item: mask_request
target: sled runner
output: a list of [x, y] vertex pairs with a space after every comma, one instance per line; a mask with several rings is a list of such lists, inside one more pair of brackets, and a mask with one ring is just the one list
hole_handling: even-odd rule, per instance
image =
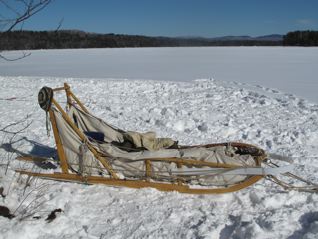
[[[182, 193], [205, 194], [233, 192], [247, 187], [255, 183], [264, 177], [268, 177], [277, 182], [281, 182], [274, 176], [280, 174], [286, 174], [291, 168], [263, 167], [267, 161], [268, 157], [265, 151], [254, 145], [236, 142], [232, 142], [202, 145], [186, 146], [178, 145], [178, 142], [168, 138], [157, 138], [154, 132], [142, 133], [122, 130], [112, 126], [91, 114], [70, 89], [69, 85], [65, 83], [63, 87], [53, 89], [46, 87], [41, 88], [38, 96], [40, 107], [46, 111], [49, 116], [56, 144], [59, 168], [52, 173], [34, 172], [17, 170], [19, 173], [48, 179], [77, 182], [91, 184], [103, 184], [113, 186], [121, 186], [133, 188], [140, 188], [149, 187], [164, 191], [176, 191]], [[54, 97], [54, 93], [65, 91], [67, 100], [65, 111]], [[28, 161], [40, 161], [44, 159], [24, 156], [17, 159]]]

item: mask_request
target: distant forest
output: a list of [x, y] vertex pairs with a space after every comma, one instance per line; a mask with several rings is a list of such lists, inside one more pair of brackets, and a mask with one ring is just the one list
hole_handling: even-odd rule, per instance
[[197, 37], [182, 38], [158, 37], [153, 37], [134, 35], [110, 34], [102, 34], [90, 33], [74, 30], [61, 30], [57, 31], [22, 31], [0, 32], [0, 50], [19, 50], [42, 49], [57, 49], [80, 48], [113, 48], [136, 47], [170, 47], [193, 46], [279, 46], [283, 45], [288, 46], [318, 46], [318, 31], [302, 31], [290, 32], [286, 35], [282, 37], [272, 36], [274, 37], [268, 36], [255, 38], [246, 36], [238, 37], [203, 38]]
[[318, 46], [318, 31], [293, 31], [295, 32], [290, 32], [286, 34], [283, 38], [283, 44], [287, 46]]

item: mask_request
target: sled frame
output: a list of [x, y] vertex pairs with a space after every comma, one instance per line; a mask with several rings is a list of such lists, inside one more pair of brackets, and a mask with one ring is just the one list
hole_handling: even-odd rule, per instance
[[[85, 176], [75, 173], [70, 170], [59, 133], [54, 114], [51, 107], [48, 112], [49, 113], [57, 150], [58, 157], [60, 162], [61, 173], [57, 172], [53, 173], [40, 173], [21, 170], [16, 170], [19, 174], [54, 180], [90, 184], [103, 184], [111, 186], [120, 186], [132, 188], [144, 188], [148, 187], [163, 191], [176, 191], [181, 193], [198, 194], [219, 194], [237, 191], [247, 187], [257, 182], [265, 176], [257, 175], [250, 176], [242, 182], [224, 187], [205, 188], [201, 188], [190, 187], [183, 179], [181, 175], [170, 181], [158, 181], [153, 174], [151, 166], [152, 162], [156, 162], [160, 161], [164, 162], [175, 163], [178, 168], [185, 166], [192, 166], [222, 168], [238, 168], [239, 166], [235, 165], [202, 161], [190, 159], [178, 158], [149, 158], [143, 159], [145, 168], [145, 174], [143, 178], [129, 179], [120, 179], [117, 173], [112, 167], [107, 157], [96, 150], [88, 141], [86, 137], [76, 125], [72, 121], [67, 113], [53, 97], [52, 104], [61, 114], [63, 118], [86, 145], [93, 155], [102, 165], [109, 175], [108, 177], [98, 176]], [[266, 155], [263, 150], [253, 145], [237, 142], [231, 142], [229, 143], [223, 143], [188, 146], [180, 146], [180, 148], [206, 147], [207, 148], [217, 146], [226, 146], [230, 145], [235, 147], [248, 148], [252, 147], [257, 149], [261, 153], [257, 156], [253, 156], [256, 166], [261, 166], [261, 162], [266, 159]], [[81, 102], [73, 93], [66, 82], [63, 87], [53, 89], [53, 92], [65, 91], [67, 99], [67, 108], [74, 102], [85, 112], [90, 113]], [[32, 157], [24, 156], [18, 158], [19, 160], [32, 161]]]

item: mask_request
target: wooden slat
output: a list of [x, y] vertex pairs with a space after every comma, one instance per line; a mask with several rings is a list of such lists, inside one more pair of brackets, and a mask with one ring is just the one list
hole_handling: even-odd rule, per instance
[[64, 83], [64, 87], [66, 95], [67, 101], [67, 106], [70, 107], [70, 106], [72, 102], [71, 103], [70, 92], [70, 86], [66, 83]]
[[89, 112], [82, 102], [75, 96], [71, 90], [69, 85], [66, 83], [64, 83], [64, 87], [63, 87], [65, 90], [67, 99], [67, 103], [70, 104], [71, 104], [71, 96], [75, 101], [81, 108], [84, 112], [89, 113]]
[[62, 171], [64, 173], [68, 173], [68, 166], [64, 150], [59, 134], [54, 113], [53, 112], [51, 108], [49, 111], [51, 123], [57, 148], [57, 150], [60, 162]]
[[151, 170], [152, 172], [151, 168], [151, 164], [150, 160], [146, 160], [145, 162], [146, 172], [146, 177], [148, 181], [151, 177], [151, 173], [152, 175]]

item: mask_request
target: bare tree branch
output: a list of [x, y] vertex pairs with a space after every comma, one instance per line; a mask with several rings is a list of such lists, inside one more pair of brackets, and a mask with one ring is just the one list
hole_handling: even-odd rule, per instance
[[9, 58], [4, 56], [0, 54], [0, 58], [5, 60], [8, 61], [16, 61], [22, 59], [31, 55], [31, 53], [22, 52], [22, 55], [18, 57], [14, 58]]
[[[3, 5], [8, 11], [9, 12], [15, 16], [11, 16], [5, 17], [5, 14], [1, 14], [0, 25], [2, 25], [4, 30], [4, 32], [9, 32], [13, 30], [17, 25], [21, 24], [21, 29], [22, 29], [24, 22], [31, 17], [42, 10], [49, 5], [52, 1], [53, 0], [18, 0], [15, 2], [15, 6], [11, 3], [8, 1], [4, 0], [0, 0], [0, 6]], [[0, 49], [0, 59], [2, 59], [8, 61], [13, 61], [21, 59], [26, 57], [30, 55], [30, 53], [26, 54], [27, 53], [23, 53], [22, 56], [15, 58], [8, 58], [2, 55]], [[61, 21], [58, 27], [59, 28], [61, 27], [62, 21]], [[21, 3], [21, 4], [17, 6], [17, 3]]]
[[[20, 14], [14, 21], [11, 25], [6, 31], [8, 32], [12, 30], [15, 26], [22, 22], [23, 22], [46, 7], [51, 1], [52, 0], [40, 0], [40, 1], [35, 3], [35, 2], [31, 0], [27, 4], [24, 0], [23, 2], [26, 6], [24, 13]], [[4, 0], [0, 0], [2, 2], [4, 2]]]
[[[3, 134], [11, 135], [7, 143], [3, 143], [0, 145], [0, 149], [1, 148], [7, 149], [8, 152], [7, 155], [7, 161], [5, 173], [6, 174], [10, 164], [14, 155], [14, 151], [8, 150], [8, 149], [12, 149], [12, 145], [21, 140], [18, 140], [14, 142], [14, 138], [25, 130], [31, 125], [33, 121], [30, 122], [21, 128], [17, 130], [7, 130], [13, 126], [17, 126], [21, 124], [26, 122], [26, 121], [30, 116], [31, 115], [27, 115], [25, 118], [14, 123], [12, 123], [0, 129], [0, 132], [5, 133]], [[3, 136], [3, 142], [4, 140], [5, 136], [4, 138]]]
[[61, 27], [63, 23], [64, 19], [64, 16], [60, 21], [57, 28], [56, 28], [55, 32], [57, 32]]

